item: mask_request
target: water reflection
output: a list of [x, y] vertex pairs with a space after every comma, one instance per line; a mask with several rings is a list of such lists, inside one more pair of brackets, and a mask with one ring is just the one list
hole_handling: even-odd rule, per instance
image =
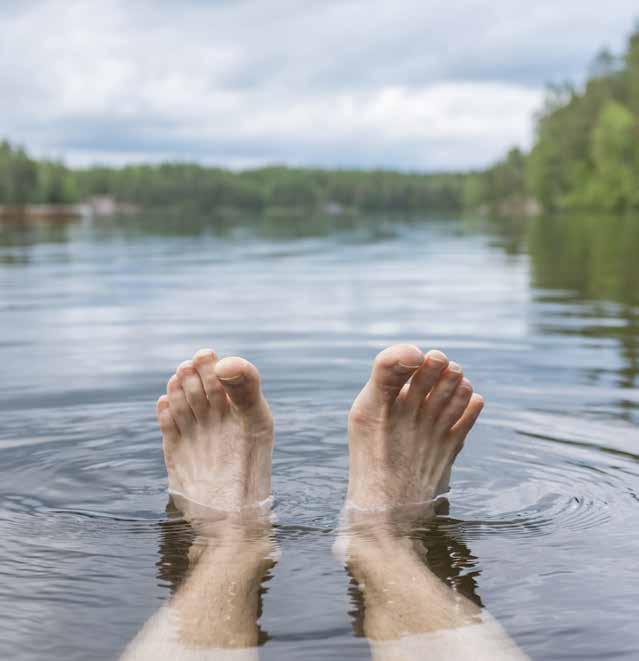
[[388, 238], [394, 235], [397, 227], [402, 224], [424, 222], [421, 217], [387, 214], [377, 214], [362, 216], [347, 213], [336, 215], [272, 209], [264, 214], [237, 213], [229, 210], [209, 215], [187, 215], [176, 212], [158, 212], [102, 219], [94, 224], [95, 232], [100, 236], [122, 236], [130, 238], [147, 236], [192, 237], [207, 235], [223, 239], [257, 238], [272, 241], [285, 241], [353, 234], [363, 240]]
[[636, 256], [639, 246], [639, 218], [628, 216], [594, 216], [583, 215], [576, 217], [541, 217], [531, 222], [528, 235], [528, 249], [532, 264], [532, 286], [544, 289], [559, 289], [570, 290], [578, 300], [606, 300], [617, 301], [630, 308], [639, 304], [639, 261]]
[[71, 228], [78, 225], [81, 221], [76, 217], [62, 217], [51, 220], [0, 219], [0, 264], [25, 264], [31, 260], [31, 248], [41, 244], [61, 244], [69, 242], [69, 232]]
[[[563, 218], [540, 218], [531, 223], [528, 238], [528, 247], [532, 269], [532, 281], [538, 300], [552, 302], [547, 291], [560, 290], [564, 306], [549, 305], [547, 319], [541, 322], [546, 330], [558, 335], [577, 335], [595, 340], [612, 340], [618, 344], [622, 362], [617, 371], [618, 385], [624, 389], [637, 388], [639, 375], [639, 262], [639, 217], [580, 216]], [[636, 403], [623, 398], [619, 400], [619, 407], [629, 412], [637, 407]], [[566, 306], [566, 302], [583, 304], [577, 308]]]

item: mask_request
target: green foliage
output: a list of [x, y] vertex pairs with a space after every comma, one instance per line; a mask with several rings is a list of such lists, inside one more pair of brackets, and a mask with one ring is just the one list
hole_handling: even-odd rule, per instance
[[206, 211], [223, 208], [240, 208], [258, 210], [273, 208], [311, 210], [337, 205], [345, 209], [380, 210], [460, 210], [463, 205], [464, 176], [456, 174], [416, 174], [381, 171], [322, 170], [280, 167], [268, 167], [236, 173], [226, 170], [186, 164], [166, 164], [158, 166], [129, 166], [121, 169], [91, 168], [76, 172], [78, 184], [83, 197], [108, 194], [121, 201], [147, 207], [186, 206]]
[[526, 173], [530, 193], [537, 198], [546, 210], [581, 208], [622, 211], [639, 207], [637, 188], [639, 184], [639, 29], [629, 37], [627, 52], [619, 58], [604, 50], [597, 57], [591, 69], [590, 77], [583, 91], [578, 92], [569, 87], [549, 89], [546, 106], [537, 119], [535, 144], [527, 160]]
[[77, 201], [78, 197], [77, 186], [73, 173], [61, 164], [50, 161], [39, 162], [29, 158], [23, 149], [13, 147], [7, 142], [0, 142], [0, 205], [19, 207], [28, 204], [40, 203], [49, 204], [71, 203]]
[[269, 209], [285, 209], [303, 211], [341, 208], [346, 211], [358, 209], [377, 211], [396, 210], [414, 211], [437, 210], [455, 211], [462, 209], [465, 183], [464, 174], [417, 174], [386, 171], [325, 170], [279, 167], [269, 167], [240, 172], [183, 163], [166, 163], [158, 165], [134, 165], [118, 168], [99, 166], [72, 171], [58, 162], [31, 160], [23, 150], [14, 148], [5, 142], [0, 144], [0, 204], [12, 206], [40, 203], [58, 204], [75, 202], [97, 196], [111, 196], [117, 201], [147, 208], [180, 209], [207, 212], [234, 209], [257, 211]]
[[537, 114], [534, 146], [527, 156], [516, 150], [511, 150], [506, 158], [485, 171], [467, 179], [464, 200], [470, 207], [485, 207], [494, 212], [516, 210], [534, 199], [547, 211], [583, 208], [620, 212], [639, 208], [639, 25], [629, 39], [626, 52], [619, 57], [604, 49], [598, 53], [591, 67], [589, 78], [582, 91], [569, 84], [555, 85], [548, 88], [544, 108]]
[[498, 210], [500, 206], [507, 204], [511, 207], [515, 205], [519, 206], [524, 205], [528, 194], [526, 180], [526, 158], [521, 150], [514, 148], [509, 151], [505, 159], [497, 163], [467, 183], [465, 201], [473, 207], [485, 205], [492, 211]]
[[630, 37], [627, 51], [625, 55], [624, 80], [625, 86], [627, 90], [627, 102], [630, 109], [635, 117], [639, 117], [639, 22], [635, 31]]
[[65, 166], [57, 162], [45, 161], [37, 164], [37, 182], [36, 187], [37, 191], [35, 196], [37, 202], [52, 204], [65, 204], [77, 202], [79, 198], [76, 179], [73, 175]]
[[632, 113], [623, 105], [615, 101], [609, 101], [602, 110], [592, 131], [591, 145], [592, 170], [582, 196], [574, 202], [573, 206], [577, 206], [582, 199], [588, 207], [616, 211], [623, 210], [639, 204], [639, 181], [636, 156], [639, 145], [637, 138], [636, 123]]

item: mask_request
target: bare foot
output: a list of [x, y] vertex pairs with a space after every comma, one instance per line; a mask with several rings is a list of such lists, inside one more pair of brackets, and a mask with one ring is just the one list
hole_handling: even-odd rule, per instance
[[428, 502], [447, 489], [452, 464], [483, 407], [483, 399], [474, 393], [469, 381], [463, 377], [462, 368], [438, 351], [430, 351], [426, 356], [416, 347], [409, 345], [395, 345], [381, 352], [375, 360], [370, 379], [354, 402], [349, 417], [349, 451], [350, 463], [347, 505], [364, 510], [386, 510], [394, 507]]
[[259, 374], [252, 364], [241, 358], [234, 357], [218, 360], [212, 350], [201, 350], [189, 361], [182, 363], [168, 382], [167, 393], [157, 401], [158, 422], [163, 436], [163, 447], [169, 482], [169, 491], [187, 519], [206, 517], [208, 511], [237, 512], [267, 502], [271, 492], [271, 459], [273, 444], [273, 422], [269, 407], [261, 392]]

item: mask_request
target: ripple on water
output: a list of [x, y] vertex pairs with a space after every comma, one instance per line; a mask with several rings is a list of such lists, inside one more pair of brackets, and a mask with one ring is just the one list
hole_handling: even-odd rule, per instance
[[[594, 439], [575, 436], [574, 429], [580, 427], [571, 419], [562, 419], [552, 414], [553, 434], [549, 430], [549, 420], [536, 414], [534, 427], [523, 421], [515, 425], [518, 443], [511, 438], [495, 441], [490, 455], [473, 457], [472, 464], [460, 466], [450, 497], [463, 524], [465, 535], [469, 538], [491, 535], [531, 538], [551, 535], [558, 532], [575, 536], [595, 528], [622, 521], [624, 516], [636, 508], [637, 495], [635, 489], [639, 472], [639, 457], [628, 452], [594, 444]], [[563, 435], [563, 429], [571, 429], [570, 435]]]

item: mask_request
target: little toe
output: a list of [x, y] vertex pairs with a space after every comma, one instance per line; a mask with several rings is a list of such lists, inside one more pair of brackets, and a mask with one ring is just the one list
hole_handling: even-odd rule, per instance
[[192, 362], [193, 361], [184, 361], [178, 368], [176, 373], [181, 385], [188, 403], [196, 418], [201, 420], [205, 418], [209, 415], [210, 411], [209, 401], [199, 376]]
[[451, 437], [461, 444], [475, 423], [484, 407], [484, 400], [482, 396], [478, 394], [473, 394], [466, 408], [460, 418], [453, 426], [450, 431]]
[[260, 377], [257, 368], [245, 359], [237, 357], [227, 357], [218, 362], [215, 367], [215, 373], [234, 406], [241, 411], [250, 411], [263, 402], [260, 384]]
[[176, 374], [169, 379], [167, 386], [167, 392], [170, 409], [173, 418], [178, 428], [182, 434], [188, 432], [195, 420], [194, 415], [181, 386], [180, 381]]
[[167, 395], [163, 395], [157, 400], [156, 409], [157, 418], [161, 432], [167, 441], [174, 442], [178, 440], [179, 436], [179, 430], [171, 414], [169, 400]]
[[437, 434], [444, 434], [450, 431], [454, 424], [459, 420], [466, 409], [471, 399], [473, 392], [472, 384], [467, 379], [462, 378], [450, 399], [441, 412], [437, 420], [435, 429]]
[[442, 372], [448, 366], [449, 361], [446, 355], [440, 351], [436, 350], [431, 350], [426, 355], [424, 363], [416, 373], [412, 377], [406, 396], [406, 402], [411, 406], [418, 408], [437, 382]]
[[158, 400], [156, 406], [157, 417], [163, 441], [163, 453], [168, 472], [172, 470], [174, 465], [174, 452], [177, 444], [180, 438], [180, 434], [177, 426], [171, 414], [169, 401], [167, 395], [162, 395]]
[[370, 405], [374, 407], [387, 407], [392, 406], [402, 388], [416, 371], [423, 365], [424, 355], [418, 348], [412, 345], [394, 345], [384, 350], [378, 354], [374, 361], [370, 378], [359, 397], [365, 405]]
[[210, 349], [200, 349], [193, 357], [192, 362], [199, 376], [212, 409], [217, 410], [228, 403], [225, 391], [215, 371], [215, 367], [218, 360], [214, 351]]
[[424, 418], [432, 423], [437, 419], [455, 391], [463, 376], [462, 367], [456, 363], [451, 362], [441, 375], [439, 379], [422, 405], [422, 413]]

